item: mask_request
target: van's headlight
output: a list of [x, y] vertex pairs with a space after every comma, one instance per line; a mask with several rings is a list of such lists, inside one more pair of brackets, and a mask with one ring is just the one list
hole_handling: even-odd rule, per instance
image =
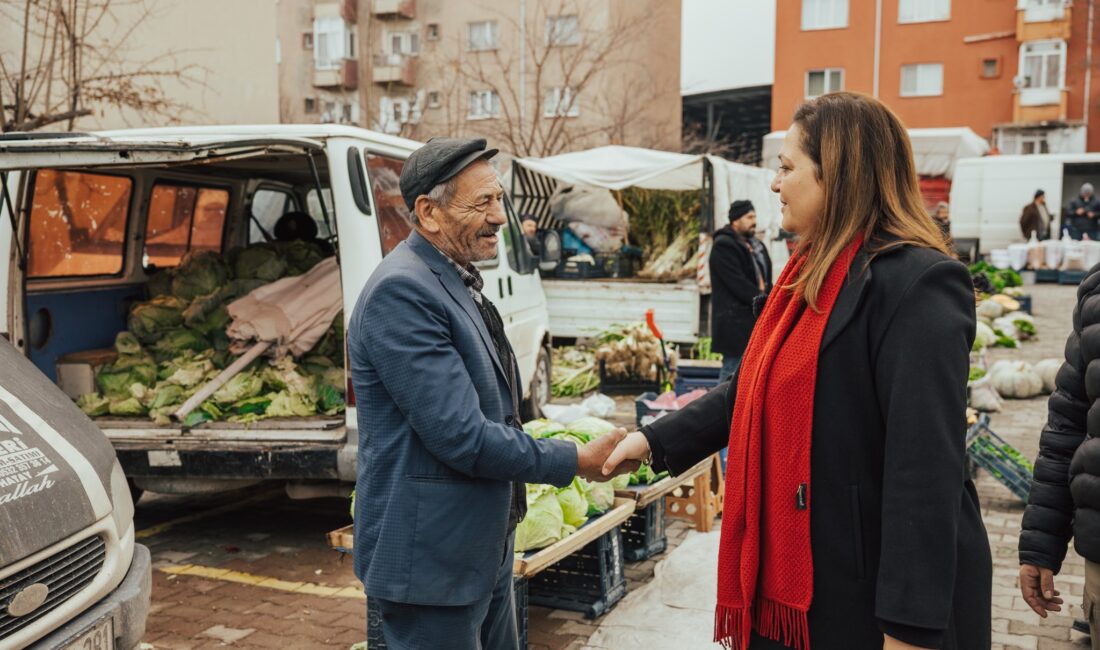
[[119, 462], [116, 458], [113, 466], [111, 476], [112, 517], [114, 521], [117, 534], [120, 538], [124, 536], [127, 530], [132, 524], [134, 512], [134, 507], [127, 479]]

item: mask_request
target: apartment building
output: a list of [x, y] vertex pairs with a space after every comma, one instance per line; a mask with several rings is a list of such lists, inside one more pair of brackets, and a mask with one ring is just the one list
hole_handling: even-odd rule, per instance
[[772, 109], [772, 130], [785, 129], [796, 107], [806, 99], [839, 89], [869, 93], [890, 105], [910, 128], [969, 127], [1005, 154], [1060, 152], [1069, 153], [1100, 150], [1100, 132], [1096, 118], [1100, 88], [1091, 65], [1095, 10], [1091, 0], [779, 0], [777, 8], [775, 79]]
[[610, 143], [680, 150], [680, 0], [494, 0], [490, 2], [459, 2], [449, 0], [279, 0], [280, 64], [280, 115], [283, 122], [344, 122], [420, 139], [439, 134], [488, 137], [503, 150], [521, 155], [544, 155]]

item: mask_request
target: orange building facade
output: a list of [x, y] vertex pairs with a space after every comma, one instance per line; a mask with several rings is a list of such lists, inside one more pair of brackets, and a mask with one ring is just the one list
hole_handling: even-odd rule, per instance
[[1100, 29], [1089, 27], [1097, 12], [1084, 0], [781, 0], [777, 2], [775, 75], [772, 110], [772, 130], [785, 130], [797, 106], [808, 98], [839, 89], [870, 93], [891, 106], [909, 128], [969, 127], [1005, 154], [1100, 152], [1100, 83], [1089, 61], [1100, 53], [1089, 46], [1100, 38]]

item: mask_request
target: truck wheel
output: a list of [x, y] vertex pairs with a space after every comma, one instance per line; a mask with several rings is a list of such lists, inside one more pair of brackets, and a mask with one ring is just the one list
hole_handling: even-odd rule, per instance
[[542, 408], [551, 401], [551, 359], [549, 351], [541, 347], [536, 361], [536, 366], [530, 389], [530, 397], [525, 404], [525, 420], [531, 420], [541, 418], [543, 413]]

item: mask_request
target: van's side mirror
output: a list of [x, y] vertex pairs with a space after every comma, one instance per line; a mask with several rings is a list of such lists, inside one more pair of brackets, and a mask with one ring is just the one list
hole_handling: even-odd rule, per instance
[[562, 257], [562, 243], [560, 234], [554, 230], [544, 230], [537, 233], [540, 241], [539, 262], [539, 270], [547, 272], [555, 270]]

